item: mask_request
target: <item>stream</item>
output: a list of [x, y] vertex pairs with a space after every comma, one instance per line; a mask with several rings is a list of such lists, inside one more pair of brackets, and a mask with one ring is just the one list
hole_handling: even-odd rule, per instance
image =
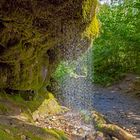
[[140, 137], [140, 103], [139, 99], [132, 97], [129, 96], [123, 93], [114, 91], [104, 88], [95, 85], [88, 80], [87, 81], [85, 77], [79, 77], [75, 78], [67, 76], [64, 80], [61, 86], [61, 91], [64, 97], [64, 105], [73, 110], [80, 111], [91, 111], [94, 109], [103, 114], [108, 119], [112, 122], [122, 127], [132, 133], [139, 139]]

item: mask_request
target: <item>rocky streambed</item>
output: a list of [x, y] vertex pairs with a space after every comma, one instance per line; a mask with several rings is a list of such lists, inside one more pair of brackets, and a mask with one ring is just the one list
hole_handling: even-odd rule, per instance
[[[88, 120], [86, 120], [86, 114], [77, 111], [67, 110], [68, 111], [59, 114], [46, 116], [47, 117], [39, 117], [37, 121], [36, 120], [36, 125], [42, 127], [43, 125], [44, 129], [46, 127], [50, 129], [56, 129], [64, 131], [66, 135], [68, 135], [69, 140], [95, 140], [96, 135], [95, 132], [96, 132], [94, 128], [93, 123], [92, 123]], [[89, 117], [88, 119], [90, 119]]]
[[87, 110], [91, 111], [94, 109], [96, 110], [102, 114], [109, 120], [113, 123], [118, 125], [125, 129], [134, 135], [139, 139], [140, 137], [140, 104], [139, 99], [133, 97], [123, 93], [116, 91], [110, 90], [103, 88], [94, 85], [83, 77], [75, 78], [73, 78], [67, 77], [61, 86], [61, 92], [63, 93], [64, 97], [64, 105], [74, 110], [80, 111]]

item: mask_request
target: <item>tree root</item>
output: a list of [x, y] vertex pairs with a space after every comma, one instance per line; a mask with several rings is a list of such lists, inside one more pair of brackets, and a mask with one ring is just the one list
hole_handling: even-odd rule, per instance
[[113, 124], [107, 120], [104, 116], [99, 113], [95, 111], [93, 111], [92, 114], [93, 120], [95, 124], [96, 129], [101, 132], [105, 134], [106, 135], [110, 135], [108, 136], [114, 137], [120, 140], [136, 140], [136, 137], [135, 137], [131, 134], [120, 127], [114, 124]]

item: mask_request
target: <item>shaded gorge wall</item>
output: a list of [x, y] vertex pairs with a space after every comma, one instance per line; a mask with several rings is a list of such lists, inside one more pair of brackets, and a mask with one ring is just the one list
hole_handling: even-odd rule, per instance
[[97, 2], [96, 0], [33, 0], [1, 0], [0, 3], [0, 89], [25, 90], [37, 90], [48, 85], [51, 74], [55, 69], [60, 60], [69, 59], [74, 59], [78, 56], [83, 52], [85, 52], [90, 44], [90, 38], [95, 36], [98, 32], [98, 22], [96, 18], [95, 13]]

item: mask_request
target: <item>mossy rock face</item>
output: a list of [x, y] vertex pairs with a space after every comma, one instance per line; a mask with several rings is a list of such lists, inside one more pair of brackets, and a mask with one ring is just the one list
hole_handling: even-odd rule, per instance
[[[51, 73], [55, 68], [60, 59], [66, 59], [75, 58], [86, 50], [90, 43], [90, 39], [84, 38], [84, 34], [89, 37], [94, 36], [98, 31], [97, 27], [97, 23], [94, 24], [95, 18], [95, 11], [97, 3], [95, 0], [32, 0], [1, 0], [0, 3], [0, 88], [7, 88], [17, 90], [35, 90], [39, 89], [43, 86], [47, 85]], [[94, 26], [90, 29], [90, 25], [96, 25], [95, 26], [95, 30], [93, 30]]]
[[39, 119], [37, 118], [42, 116], [45, 117], [49, 115], [52, 115], [62, 112], [62, 108], [61, 107], [58, 103], [56, 99], [56, 97], [55, 99], [52, 93], [48, 93], [48, 96], [42, 103], [38, 108], [38, 109], [33, 112], [33, 116], [32, 114], [34, 120]]
[[0, 124], [0, 140], [23, 140], [27, 139], [36, 140], [47, 140], [45, 139], [50, 140], [68, 140], [67, 134], [66, 136], [63, 131], [60, 131], [55, 129], [51, 129], [43, 128], [32, 125], [27, 125], [25, 124], [27, 128], [26, 129], [22, 127], [19, 123], [23, 124], [22, 123], [22, 122], [19, 121], [21, 120], [14, 120], [17, 121], [15, 125], [16, 125], [16, 127], [12, 127], [6, 124]]

